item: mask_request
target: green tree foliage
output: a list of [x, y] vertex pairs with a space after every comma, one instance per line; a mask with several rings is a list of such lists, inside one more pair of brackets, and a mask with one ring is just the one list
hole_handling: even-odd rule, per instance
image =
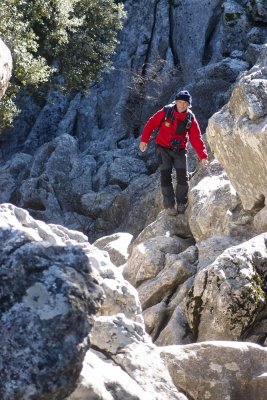
[[98, 79], [102, 70], [110, 66], [110, 58], [114, 51], [117, 44], [117, 32], [121, 29], [123, 19], [125, 15], [121, 2], [109, 0], [2, 0], [0, 8], [0, 36], [10, 49], [13, 57], [13, 75], [8, 89], [4, 98], [0, 100], [0, 128], [10, 123], [16, 112], [16, 108], [13, 101], [15, 96], [22, 87], [36, 89], [40, 84], [48, 82], [52, 85], [59, 81], [51, 78], [56, 75], [62, 76], [62, 86], [68, 91], [79, 91], [86, 92], [92, 82]]

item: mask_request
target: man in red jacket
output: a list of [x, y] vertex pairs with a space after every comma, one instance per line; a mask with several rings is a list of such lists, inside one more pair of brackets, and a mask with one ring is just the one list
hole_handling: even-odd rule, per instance
[[[163, 197], [163, 205], [169, 215], [174, 215], [184, 213], [187, 204], [188, 186], [187, 153], [187, 140], [189, 139], [201, 162], [204, 166], [208, 164], [208, 156], [206, 148], [201, 136], [201, 132], [197, 121], [194, 115], [189, 109], [191, 107], [192, 99], [188, 91], [182, 90], [175, 96], [175, 102], [163, 108], [154, 114], [147, 122], [142, 133], [139, 148], [142, 152], [146, 151], [149, 140], [154, 130], [159, 128], [159, 131], [155, 138], [156, 146], [156, 151], [160, 165], [161, 183], [161, 190]], [[175, 193], [172, 181], [172, 170], [173, 166], [176, 172], [176, 179], [177, 181]], [[175, 198], [177, 204], [175, 210]]]

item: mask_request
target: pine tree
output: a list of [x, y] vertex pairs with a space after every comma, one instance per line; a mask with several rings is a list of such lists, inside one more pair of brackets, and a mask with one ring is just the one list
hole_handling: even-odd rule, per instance
[[117, 43], [117, 33], [122, 28], [122, 24], [125, 13], [121, 2], [109, 0], [2, 0], [0, 8], [0, 35], [2, 39], [10, 49], [13, 57], [13, 75], [8, 89], [5, 96], [0, 102], [0, 127], [10, 124], [17, 111], [14, 101], [16, 94], [24, 87], [35, 91], [41, 84], [49, 82], [50, 87], [58, 85], [59, 80], [52, 77], [61, 75], [61, 88], [64, 88], [67, 92], [76, 91], [86, 92], [92, 82], [98, 80], [102, 70], [110, 67], [110, 57], [114, 53]]

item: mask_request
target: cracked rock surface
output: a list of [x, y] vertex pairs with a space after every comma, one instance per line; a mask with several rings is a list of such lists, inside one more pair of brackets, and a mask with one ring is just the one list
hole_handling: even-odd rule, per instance
[[63, 241], [58, 237], [56, 242], [57, 235], [43, 223], [35, 223], [26, 211], [16, 208], [10, 204], [0, 205], [0, 248], [0, 274], [1, 280], [0, 301], [1, 305], [0, 332], [0, 377], [0, 391], [2, 400], [24, 399], [49, 399], [63, 398], [71, 392], [80, 373], [85, 353], [89, 346], [88, 334], [92, 326], [92, 315], [95, 314], [100, 305], [103, 293], [91, 275], [92, 271], [89, 260], [82, 249], [76, 244], [63, 245]]

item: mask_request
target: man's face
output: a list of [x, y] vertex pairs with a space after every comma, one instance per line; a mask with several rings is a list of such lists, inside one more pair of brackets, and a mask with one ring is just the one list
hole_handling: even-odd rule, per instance
[[182, 100], [176, 100], [176, 105], [179, 113], [181, 113], [186, 111], [189, 105], [190, 104], [186, 101]]

